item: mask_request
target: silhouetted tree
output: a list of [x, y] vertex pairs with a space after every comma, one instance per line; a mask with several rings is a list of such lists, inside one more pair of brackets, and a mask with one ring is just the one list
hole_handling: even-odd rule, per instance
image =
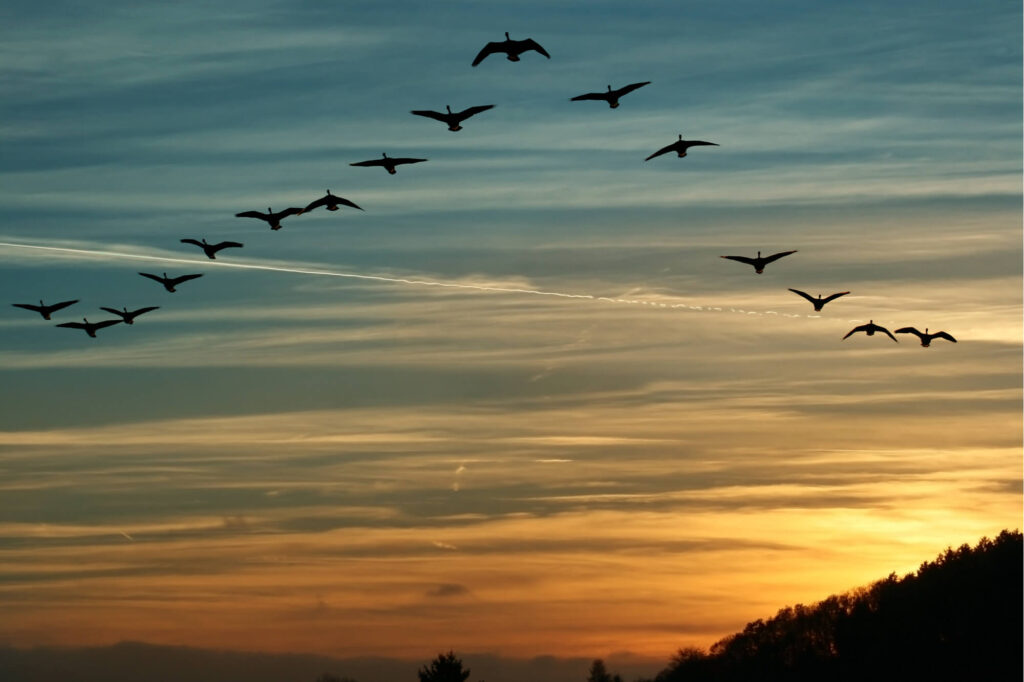
[[613, 682], [611, 675], [608, 672], [602, 659], [595, 659], [592, 663], [587, 679], [587, 682]]
[[431, 662], [430, 667], [424, 666], [418, 672], [420, 682], [464, 682], [470, 675], [470, 669], [463, 669], [463, 662], [450, 650], [447, 654], [441, 653]]

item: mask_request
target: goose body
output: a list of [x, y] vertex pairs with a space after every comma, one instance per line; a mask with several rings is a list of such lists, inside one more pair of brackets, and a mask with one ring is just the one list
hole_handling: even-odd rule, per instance
[[884, 327], [874, 324], [873, 320], [869, 320], [869, 323], [855, 327], [848, 332], [843, 338], [844, 340], [857, 332], [863, 332], [868, 336], [872, 336], [877, 332], [881, 332], [885, 334], [895, 342], [899, 341]]
[[671, 152], [676, 152], [679, 158], [685, 157], [689, 148], [695, 146], [720, 146], [715, 143], [696, 140], [684, 140], [680, 134], [678, 140], [664, 147], [653, 153], [644, 160], [648, 161], [658, 156]]
[[374, 159], [360, 162], [350, 163], [351, 166], [367, 167], [378, 166], [384, 167], [390, 175], [396, 174], [396, 166], [406, 164], [417, 163], [427, 161], [427, 159], [394, 157], [388, 157], [384, 152], [381, 159]]
[[216, 244], [208, 244], [204, 237], [200, 242], [194, 239], [181, 239], [181, 243], [187, 243], [195, 245], [203, 249], [206, 256], [210, 259], [215, 259], [215, 254], [219, 251], [226, 248], [242, 248], [244, 244], [232, 241], [223, 241]]
[[278, 230], [282, 227], [280, 221], [289, 216], [301, 214], [304, 210], [293, 206], [276, 213], [269, 207], [267, 213], [263, 213], [258, 211], [247, 211], [235, 214], [236, 217], [246, 217], [259, 219], [267, 222], [272, 230]]
[[461, 123], [472, 116], [487, 110], [494, 108], [495, 105], [480, 105], [470, 107], [460, 112], [452, 112], [450, 106], [446, 106], [447, 113], [438, 112], [430, 110], [413, 110], [409, 113], [416, 115], [431, 118], [443, 122], [448, 126], [448, 130], [454, 132], [462, 129]]
[[132, 311], [128, 311], [126, 307], [121, 310], [114, 308], [102, 307], [100, 309], [120, 316], [125, 324], [132, 325], [136, 317], [150, 311], [158, 309], [158, 306], [151, 306], [149, 307], [145, 307]]
[[905, 327], [895, 330], [895, 333], [910, 333], [916, 335], [920, 340], [922, 347], [929, 347], [932, 340], [939, 338], [955, 343], [957, 343], [956, 339], [946, 332], [942, 331], [935, 333], [929, 333], [927, 327], [923, 333], [913, 327]]
[[78, 329], [84, 330], [89, 337], [96, 338], [95, 332], [100, 329], [117, 324], [121, 324], [122, 320], [107, 320], [94, 323], [90, 323], [87, 318], [83, 318], [83, 322], [76, 322], [62, 323], [55, 326], [60, 327]]
[[783, 257], [798, 252], [795, 250], [791, 250], [777, 253], [770, 256], [762, 257], [760, 251], [757, 252], [757, 256], [754, 258], [739, 256], [721, 256], [721, 258], [733, 260], [753, 266], [757, 274], [762, 274], [765, 266], [770, 263]]
[[339, 206], [343, 205], [360, 210], [364, 210], [350, 200], [332, 194], [328, 188], [325, 196], [312, 202], [302, 210], [303, 214], [309, 212], [323, 205], [329, 211], [335, 211], [339, 210]]
[[476, 67], [489, 55], [497, 53], [505, 53], [509, 61], [516, 62], [520, 61], [520, 55], [527, 51], [536, 51], [550, 59], [549, 53], [533, 39], [517, 40], [510, 39], [509, 33], [505, 31], [505, 41], [490, 42], [482, 48], [473, 61], [471, 66]]
[[820, 294], [815, 298], [802, 291], [790, 288], [788, 290], [797, 294], [807, 300], [813, 305], [816, 312], [821, 311], [824, 305], [835, 299], [850, 293], [849, 291], [834, 293], [827, 297], [823, 298]]
[[168, 277], [165, 272], [162, 276], [147, 273], [139, 272], [140, 275], [161, 283], [168, 292], [174, 293], [176, 286], [186, 281], [201, 277], [201, 274], [190, 274], [172, 278]]
[[607, 92], [594, 92], [572, 97], [570, 101], [598, 100], [607, 102], [612, 109], [619, 107], [619, 99], [626, 94], [646, 85], [651, 82], [648, 81], [630, 84], [614, 90], [612, 89], [610, 83], [607, 87]]
[[39, 305], [14, 303], [12, 306], [21, 308], [39, 313], [44, 320], [50, 320], [52, 313], [77, 303], [78, 299], [47, 305], [40, 300]]

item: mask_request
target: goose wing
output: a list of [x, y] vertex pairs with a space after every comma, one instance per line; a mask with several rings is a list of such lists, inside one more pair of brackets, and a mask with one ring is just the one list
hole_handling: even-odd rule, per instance
[[148, 273], [139, 272], [140, 275], [158, 282], [164, 285], [165, 281], [163, 277], [156, 275]]
[[219, 251], [225, 248], [240, 248], [244, 246], [243, 244], [238, 242], [232, 241], [223, 241], [215, 245], [211, 245], [211, 249], [212, 248]]
[[121, 319], [117, 319], [115, 320], [106, 320], [94, 323], [89, 323], [89, 325], [94, 331], [100, 329], [114, 325], [122, 323], [124, 321]]
[[848, 332], [842, 339], [844, 340], [852, 335], [857, 332], [861, 331], [866, 332], [869, 327], [866, 323], [865, 325], [860, 325], [855, 327]]
[[826, 303], [848, 294], [851, 293], [848, 291], [842, 292], [834, 293], [829, 296], [822, 299], [822, 304], [824, 305]]
[[655, 152], [646, 158], [645, 161], [649, 161], [651, 159], [669, 152], [674, 151], [678, 148], [679, 140], [671, 144], [664, 147]]
[[318, 207], [327, 205], [329, 201], [331, 195], [325, 195], [325, 196], [312, 202], [306, 206], [303, 210], [304, 213], [309, 212]]
[[944, 331], [940, 331], [940, 332], [933, 334], [933, 338], [941, 338], [952, 342], [957, 343], [956, 339], [951, 335]]
[[875, 325], [876, 331], [880, 331], [884, 333], [895, 342], [899, 343], [898, 342], [894, 335], [887, 329], [881, 326]]
[[482, 48], [473, 61], [471, 66], [476, 67], [488, 56], [496, 52], [502, 52], [505, 41], [500, 42], [490, 42]]
[[750, 258], [741, 256], [721, 256], [721, 258], [728, 259], [736, 261], [750, 265], [755, 265], [755, 259]]
[[198, 278], [204, 276], [201, 274], [188, 274], [169, 279], [170, 283], [175, 286], [186, 281]]
[[413, 110], [409, 113], [416, 115], [430, 118], [447, 123], [448, 119], [448, 114], [429, 110]]
[[236, 217], [245, 217], [256, 218], [266, 220], [269, 218], [269, 215], [258, 211], [246, 211], [239, 213], [235, 214]]
[[428, 161], [426, 160], [428, 159], [412, 158], [404, 157], [406, 158], [393, 158], [389, 159], [392, 163], [396, 165], [405, 164], [409, 164]]
[[650, 83], [650, 81], [634, 83], [624, 86], [614, 91], [614, 94], [619, 97], [631, 92]]
[[80, 322], [68, 322], [55, 325], [55, 326], [60, 327], [78, 329], [86, 329], [90, 326], [94, 326], [91, 324], [87, 325], [86, 323]]
[[20, 304], [16, 303], [10, 305], [21, 308], [35, 312], [41, 313], [43, 309], [39, 306], [31, 304]]
[[767, 264], [786, 256], [797, 252], [797, 250], [791, 250], [789, 251], [781, 252], [768, 256], [762, 258], [763, 263]]
[[807, 300], [811, 302], [812, 304], [817, 303], [817, 299], [802, 291], [790, 288], [788, 290], [797, 294]]
[[290, 207], [280, 211], [272, 214], [271, 218], [272, 217], [280, 220], [288, 216], [301, 214], [304, 210], [302, 208], [294, 207]]
[[587, 93], [577, 96], [571, 98], [570, 101], [600, 100], [607, 100], [609, 96], [609, 93], [591, 92], [592, 93]]
[[181, 243], [185, 243], [192, 244], [201, 248], [205, 248], [204, 244], [197, 240], [189, 238], [179, 240]]
[[74, 304], [79, 300], [75, 299], [52, 304], [48, 306], [50, 312], [54, 312], [62, 309]]
[[[372, 160], [350, 163], [350, 166], [358, 166], [365, 167], [380, 166], [385, 165], [385, 159], [372, 159]], [[392, 159], [388, 159], [389, 161]]]
[[472, 106], [456, 114], [460, 120], [463, 120], [470, 117], [487, 110], [494, 108], [495, 105], [479, 105], [475, 106]]
[[354, 208], [359, 210], [363, 210], [362, 208], [353, 202], [344, 198], [335, 196], [337, 203]]
[[692, 140], [683, 140], [682, 143], [686, 149], [693, 146], [721, 146], [716, 143], [706, 142], [708, 141]]
[[518, 42], [517, 47], [523, 51], [534, 50], [545, 56], [546, 58], [550, 59], [550, 54], [538, 43], [532, 39], [529, 38]]
[[145, 307], [135, 310], [130, 313], [133, 317], [155, 310], [159, 308], [159, 306], [148, 306], [150, 307]]
[[913, 327], [908, 326], [901, 328], [895, 330], [895, 333], [910, 333], [915, 335], [920, 338], [923, 338], [923, 333]]
[[100, 307], [101, 310], [114, 314], [121, 316], [122, 318], [131, 314], [127, 313], [121, 310], [116, 309], [107, 307]]

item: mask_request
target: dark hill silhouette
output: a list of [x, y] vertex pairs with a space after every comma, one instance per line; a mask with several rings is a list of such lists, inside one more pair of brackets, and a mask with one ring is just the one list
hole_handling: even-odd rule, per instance
[[1020, 680], [1022, 676], [1022, 599], [1022, 533], [1005, 530], [993, 540], [983, 538], [974, 549], [966, 544], [955, 550], [949, 549], [932, 562], [924, 562], [916, 573], [899, 578], [894, 573], [872, 585], [830, 597], [814, 605], [782, 608], [773, 618], [751, 622], [742, 631], [714, 643], [708, 652], [692, 648], [680, 650], [667, 668], [657, 675], [656, 682], [746, 681], [863, 680], [920, 680], [930, 682], [949, 680]]

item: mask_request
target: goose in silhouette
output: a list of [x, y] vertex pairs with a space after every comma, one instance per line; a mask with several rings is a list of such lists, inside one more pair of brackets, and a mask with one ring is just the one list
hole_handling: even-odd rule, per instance
[[195, 245], [201, 248], [209, 259], [215, 259], [215, 254], [219, 251], [226, 248], [239, 248], [244, 247], [242, 243], [231, 241], [225, 241], [214, 244], [208, 244], [205, 238], [200, 241], [193, 239], [181, 239], [181, 243], [187, 243]]
[[508, 32], [505, 32], [505, 40], [498, 42], [490, 42], [480, 51], [472, 62], [472, 66], [475, 67], [481, 63], [487, 56], [497, 53], [506, 53], [508, 60], [514, 62], [520, 61], [520, 54], [531, 50], [536, 51], [550, 59], [549, 53], [540, 45], [532, 39], [518, 40], [511, 40]]
[[606, 101], [612, 109], [619, 107], [619, 98], [632, 91], [651, 83], [646, 81], [627, 85], [613, 91], [610, 84], [607, 87], [607, 92], [594, 92], [572, 97], [570, 101], [597, 100]]
[[203, 274], [190, 274], [172, 278], [168, 277], [164, 272], [162, 277], [152, 274], [139, 272], [140, 275], [161, 283], [167, 291], [173, 293], [176, 286], [186, 281], [201, 277]]
[[126, 307], [121, 310], [114, 308], [102, 307], [100, 309], [120, 316], [125, 324], [132, 325], [136, 317], [150, 311], [158, 309], [158, 306], [151, 306], [149, 307], [145, 307], [132, 311], [128, 311]]
[[487, 110], [494, 108], [495, 105], [480, 105], [470, 107], [460, 112], [452, 112], [450, 106], [446, 106], [447, 113], [443, 113], [430, 110], [413, 110], [409, 113], [420, 116], [431, 118], [443, 122], [448, 125], [448, 130], [454, 132], [462, 129], [461, 123], [472, 116]]
[[44, 320], [50, 320], [52, 313], [77, 303], [78, 299], [60, 302], [55, 304], [45, 305], [41, 299], [39, 305], [29, 304], [23, 304], [17, 303], [11, 305], [13, 306], [37, 312], [42, 316]]
[[335, 211], [339, 210], [339, 206], [342, 205], [360, 210], [364, 210], [353, 202], [341, 197], [332, 194], [328, 188], [325, 196], [310, 203], [302, 210], [303, 214], [309, 212], [323, 205], [329, 211]]
[[109, 320], [93, 323], [88, 322], [87, 318], [83, 318], [83, 322], [72, 322], [57, 324], [56, 327], [61, 327], [77, 329], [81, 329], [85, 331], [89, 337], [96, 338], [95, 332], [100, 329], [117, 324], [121, 324], [123, 320]]
[[754, 267], [757, 274], [762, 274], [765, 266], [770, 263], [783, 257], [798, 252], [795, 250], [776, 253], [770, 256], [762, 257], [760, 251], [757, 252], [757, 257], [753, 258], [738, 256], [721, 256], [721, 258], [728, 259], [748, 264]]
[[863, 332], [868, 336], [872, 336], [877, 332], [882, 332], [891, 338], [895, 342], [899, 341], [886, 328], [874, 324], [873, 320], [869, 320], [869, 323], [855, 327], [848, 332], [843, 338], [844, 340], [857, 332]]
[[824, 298], [819, 294], [817, 299], [802, 291], [790, 288], [788, 290], [797, 294], [807, 300], [813, 305], [816, 312], [821, 311], [824, 305], [835, 299], [850, 293], [849, 291], [834, 293], [829, 296]]
[[929, 347], [932, 340], [939, 338], [947, 340], [954, 343], [957, 343], [956, 339], [949, 334], [943, 331], [935, 333], [928, 333], [928, 327], [923, 333], [913, 327], [905, 327], [895, 330], [895, 333], [910, 333], [919, 337], [922, 347]]
[[678, 140], [660, 149], [649, 156], [644, 160], [646, 161], [666, 153], [672, 152], [676, 152], [679, 158], [687, 156], [687, 151], [690, 147], [697, 146], [720, 146], [716, 143], [696, 140], [684, 140], [680, 134]]
[[427, 159], [411, 158], [397, 158], [387, 157], [386, 153], [383, 153], [383, 158], [352, 163], [349, 166], [359, 166], [363, 167], [380, 166], [384, 167], [389, 174], [396, 174], [396, 165], [409, 164], [427, 161]]
[[236, 217], [245, 217], [261, 219], [269, 224], [271, 229], [275, 231], [281, 229], [280, 221], [286, 217], [293, 215], [298, 215], [302, 213], [303, 209], [291, 207], [275, 213], [268, 206], [268, 212], [264, 213], [257, 211], [247, 211], [235, 214]]

